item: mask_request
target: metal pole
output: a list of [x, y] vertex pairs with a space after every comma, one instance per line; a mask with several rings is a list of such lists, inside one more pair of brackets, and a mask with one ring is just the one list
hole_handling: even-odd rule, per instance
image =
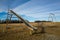
[[37, 30], [37, 28], [32, 26], [33, 25], [31, 25], [20, 16], [13, 11], [11, 10], [9, 11], [12, 13], [20, 19], [28, 26], [30, 26], [28, 28], [32, 30]]
[[6, 6], [8, 7], [7, 10], [8, 11], [7, 15], [6, 24], [6, 29], [8, 26], [8, 19], [9, 7], [9, 1], [7, 1], [8, 5]]

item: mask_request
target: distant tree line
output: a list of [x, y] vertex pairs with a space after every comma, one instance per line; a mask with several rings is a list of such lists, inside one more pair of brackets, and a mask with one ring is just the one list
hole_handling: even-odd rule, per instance
[[[24, 23], [20, 20], [0, 20], [0, 24], [9, 23]], [[30, 22], [28, 20], [25, 21]]]
[[35, 23], [44, 22], [53, 22], [51, 21], [44, 21], [46, 20], [42, 21], [38, 20], [34, 22], [37, 22]]

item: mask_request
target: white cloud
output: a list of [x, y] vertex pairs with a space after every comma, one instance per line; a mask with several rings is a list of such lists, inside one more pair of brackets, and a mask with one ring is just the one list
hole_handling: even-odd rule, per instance
[[[38, 19], [41, 18], [41, 19], [46, 19], [46, 17], [48, 17], [49, 16], [49, 13], [54, 13], [55, 14], [55, 16], [60, 16], [60, 10], [57, 10], [57, 9], [60, 9], [59, 5], [60, 5], [59, 2], [58, 3], [51, 3], [47, 5], [46, 3], [45, 5], [42, 5], [38, 2], [38, 3], [36, 1], [32, 0], [20, 6], [19, 6], [14, 9], [15, 12], [20, 15], [26, 15], [28, 17], [29, 16]], [[38, 4], [39, 3], [39, 4]]]

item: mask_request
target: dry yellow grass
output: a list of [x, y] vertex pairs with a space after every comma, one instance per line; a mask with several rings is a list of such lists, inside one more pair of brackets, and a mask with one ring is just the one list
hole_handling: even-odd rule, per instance
[[[30, 35], [31, 29], [30, 31], [27, 27], [29, 26], [27, 26], [23, 23], [13, 23], [15, 24], [11, 23], [13, 24], [8, 24], [8, 27], [10, 27], [10, 29], [6, 29], [6, 24], [0, 24], [0, 40], [60, 40], [60, 22], [53, 22], [55, 23], [49, 22], [43, 22], [43, 26], [45, 27], [45, 32], [47, 33], [43, 34], [39, 33], [38, 34]], [[32, 25], [38, 28], [38, 33], [39, 32], [41, 31], [41, 23], [39, 23], [39, 27], [38, 27], [38, 23], [32, 23], [34, 22], [30, 23]]]

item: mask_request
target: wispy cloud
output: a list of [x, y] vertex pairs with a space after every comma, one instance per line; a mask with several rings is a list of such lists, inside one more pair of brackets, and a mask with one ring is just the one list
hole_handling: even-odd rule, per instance
[[[50, 0], [46, 1], [48, 0], [44, 1], [45, 0], [36, 0], [38, 1], [34, 0], [32, 0], [22, 5], [15, 8], [14, 11], [19, 14], [22, 15], [26, 15], [28, 17], [36, 18], [33, 20], [48, 20], [49, 13], [54, 13], [57, 18], [59, 18], [56, 16], [60, 16], [60, 8], [59, 4], [60, 6], [60, 1], [56, 0], [58, 1], [54, 0], [56, 1], [52, 0], [54, 1]], [[58, 21], [58, 20], [57, 19], [57, 21]]]

